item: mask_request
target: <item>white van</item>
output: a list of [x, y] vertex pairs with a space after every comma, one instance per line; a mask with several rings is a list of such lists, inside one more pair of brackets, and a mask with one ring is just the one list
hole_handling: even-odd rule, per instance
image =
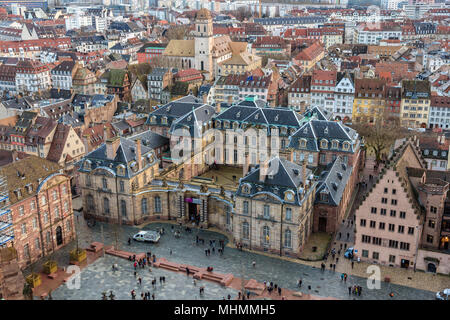
[[157, 243], [158, 242], [160, 238], [160, 234], [158, 232], [154, 231], [141, 231], [139, 232], [133, 236], [133, 239], [136, 241], [144, 242], [148, 242]]

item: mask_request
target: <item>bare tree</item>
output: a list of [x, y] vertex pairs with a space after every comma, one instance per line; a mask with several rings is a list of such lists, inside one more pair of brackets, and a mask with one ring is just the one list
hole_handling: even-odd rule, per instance
[[172, 26], [166, 30], [165, 37], [170, 40], [181, 40], [185, 39], [188, 35], [190, 31], [190, 29], [185, 26], [182, 25], [178, 26]]
[[358, 122], [354, 122], [352, 126], [364, 139], [366, 148], [374, 153], [377, 164], [381, 162], [383, 155], [388, 152], [390, 147], [396, 139], [402, 138], [409, 135], [408, 131], [398, 125], [396, 121], [386, 115], [374, 120], [374, 123], [369, 123], [364, 117]]

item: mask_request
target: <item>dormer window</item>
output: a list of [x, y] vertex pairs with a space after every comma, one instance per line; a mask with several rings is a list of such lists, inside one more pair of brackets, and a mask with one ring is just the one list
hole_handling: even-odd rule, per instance
[[162, 117], [162, 122], [163, 124], [167, 124], [167, 117]]
[[338, 147], [338, 141], [332, 141], [332, 147], [333, 149], [337, 149]]
[[152, 116], [151, 119], [151, 123], [156, 123], [156, 116]]
[[305, 148], [306, 147], [306, 143], [307, 143], [306, 139], [300, 139], [299, 141], [300, 147]]
[[33, 192], [33, 185], [31, 184], [29, 184], [27, 185], [26, 186], [27, 191], [29, 194]]
[[84, 164], [84, 169], [87, 170], [91, 170], [91, 162], [90, 160], [86, 160]]
[[320, 201], [327, 202], [328, 202], [328, 193], [325, 192], [321, 192], [319, 196], [320, 197]]
[[22, 193], [20, 189], [16, 189], [15, 191], [14, 189], [14, 192], [17, 198], [20, 199], [22, 197]]
[[343, 149], [345, 150], [349, 150], [350, 146], [351, 145], [347, 142], [344, 142], [343, 145]]
[[125, 174], [125, 167], [124, 165], [121, 165], [117, 166], [117, 174], [121, 176], [124, 176]]
[[326, 140], [321, 140], [321, 144], [320, 142], [321, 148], [327, 149], [325, 148], [328, 148], [328, 141]]

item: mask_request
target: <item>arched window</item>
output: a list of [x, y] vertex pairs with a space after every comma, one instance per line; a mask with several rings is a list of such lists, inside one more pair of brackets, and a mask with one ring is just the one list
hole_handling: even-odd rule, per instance
[[44, 195], [41, 197], [41, 201], [43, 205], [46, 205], [46, 197]]
[[89, 194], [86, 199], [87, 203], [88, 210], [95, 210], [95, 207], [94, 200], [93, 196]]
[[107, 214], [111, 213], [110, 212], [109, 199], [105, 197], [103, 200], [104, 213]]
[[155, 213], [161, 213], [162, 210], [161, 205], [161, 200], [159, 196], [155, 196], [154, 201], [154, 209]]
[[226, 206], [226, 224], [229, 225], [231, 224], [231, 211], [229, 206]]
[[270, 243], [270, 228], [268, 226], [264, 226], [262, 232], [262, 241], [264, 246], [268, 246]]
[[249, 223], [247, 222], [243, 222], [242, 227], [242, 238], [248, 240], [249, 238]]
[[284, 247], [288, 248], [292, 248], [292, 235], [290, 230], [288, 229], [286, 229], [284, 233]]
[[53, 200], [57, 200], [58, 196], [57, 198], [57, 191], [55, 190], [52, 191], [52, 196]]
[[107, 180], [104, 176], [102, 179], [102, 185], [104, 189], [107, 189], [108, 187]]
[[143, 215], [147, 215], [148, 213], [148, 211], [147, 198], [142, 198], [141, 203], [142, 213]]
[[121, 212], [123, 217], [126, 217], [127, 215], [126, 201], [125, 200], [121, 200], [120, 202], [120, 206]]

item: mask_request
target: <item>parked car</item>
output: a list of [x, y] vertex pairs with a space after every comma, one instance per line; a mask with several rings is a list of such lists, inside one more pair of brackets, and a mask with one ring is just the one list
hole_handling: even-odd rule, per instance
[[344, 256], [345, 258], [352, 259], [354, 255], [354, 249], [355, 248], [351, 247], [349, 248], [345, 251]]
[[438, 292], [436, 294], [436, 299], [439, 300], [450, 300], [450, 288], [448, 288]]
[[153, 231], [141, 231], [139, 232], [133, 236], [133, 239], [136, 241], [145, 242], [149, 242], [156, 243], [159, 241], [160, 237], [160, 236], [159, 232]]

